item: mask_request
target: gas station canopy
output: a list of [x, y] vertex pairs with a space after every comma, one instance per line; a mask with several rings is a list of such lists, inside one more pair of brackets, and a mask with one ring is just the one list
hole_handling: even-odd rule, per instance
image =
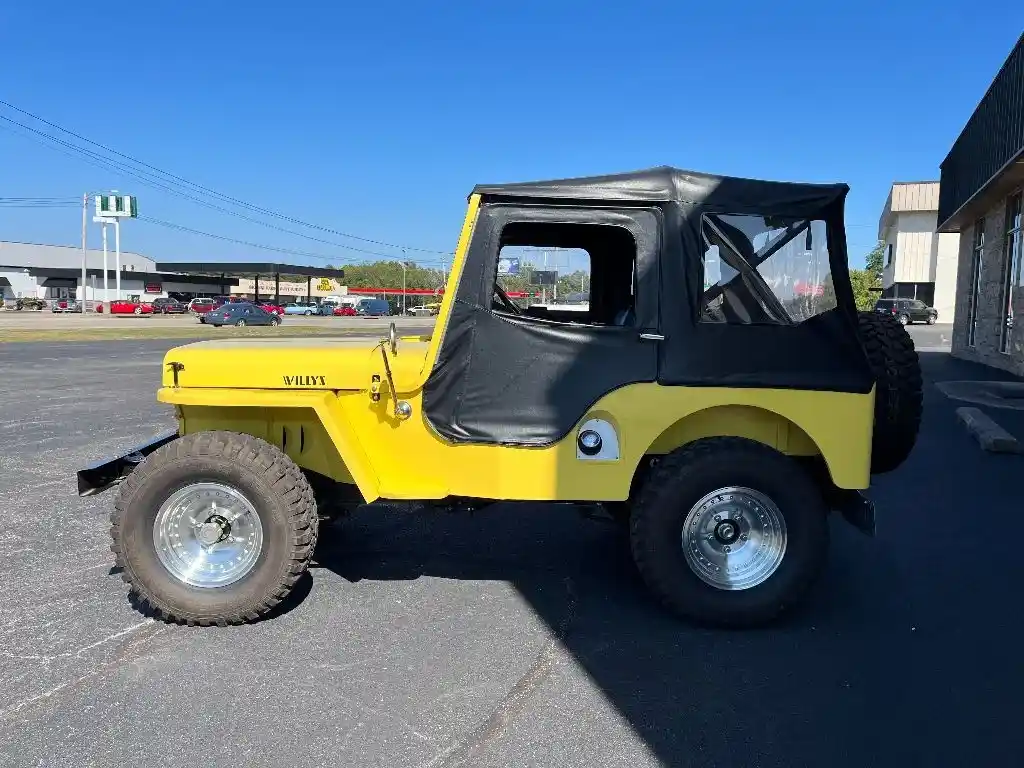
[[306, 278], [306, 300], [311, 301], [312, 291], [311, 285], [313, 278], [338, 280], [344, 280], [344, 270], [340, 268], [331, 268], [275, 263], [237, 262], [157, 262], [157, 271], [183, 273], [193, 275], [211, 275], [220, 277], [222, 282], [228, 278], [253, 278], [255, 298], [259, 299], [260, 277], [273, 277], [275, 285], [274, 295], [276, 303], [280, 304], [280, 292], [281, 275], [292, 276], [301, 276]]

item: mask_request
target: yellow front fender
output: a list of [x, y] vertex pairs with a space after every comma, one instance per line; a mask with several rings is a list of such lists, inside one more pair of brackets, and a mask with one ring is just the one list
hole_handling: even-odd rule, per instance
[[355, 483], [366, 502], [380, 498], [380, 482], [358, 436], [344, 417], [335, 392], [311, 390], [289, 391], [234, 389], [205, 389], [164, 387], [158, 390], [157, 400], [176, 406], [180, 434], [211, 430], [228, 430], [260, 437], [280, 448], [300, 466], [341, 482]]

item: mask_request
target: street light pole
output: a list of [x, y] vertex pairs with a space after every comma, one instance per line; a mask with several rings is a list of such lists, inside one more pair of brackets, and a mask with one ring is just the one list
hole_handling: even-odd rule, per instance
[[115, 233], [115, 266], [116, 272], [115, 276], [116, 292], [116, 300], [121, 301], [121, 275], [120, 252], [119, 219], [115, 218], [113, 222]]
[[107, 305], [107, 310], [109, 313], [109, 298], [108, 275], [108, 253], [107, 226], [106, 222], [102, 222], [102, 236], [103, 258], [103, 281], [104, 301]]

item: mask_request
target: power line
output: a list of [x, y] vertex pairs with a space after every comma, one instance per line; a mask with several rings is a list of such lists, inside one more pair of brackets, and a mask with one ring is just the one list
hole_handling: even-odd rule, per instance
[[144, 216], [139, 216], [137, 220], [175, 230], [258, 249], [322, 260], [326, 262], [338, 261], [337, 257], [319, 253], [258, 243], [196, 229], [184, 225]]
[[[0, 104], [41, 123], [103, 150], [108, 153], [127, 160], [137, 166], [151, 170], [164, 177], [161, 181], [171, 180], [172, 184], [190, 187], [201, 193], [248, 210], [295, 224], [342, 237], [398, 250], [445, 255], [451, 255], [451, 252], [401, 245], [364, 237], [307, 222], [230, 196], [163, 170], [83, 136], [1, 99]], [[60, 140], [5, 117], [0, 116], [9, 121], [33, 131], [55, 141]], [[96, 154], [77, 146], [64, 144], [95, 156]], [[236, 212], [221, 209], [234, 215], [240, 215]], [[293, 233], [303, 237], [310, 237], [302, 233]], [[204, 205], [209, 203], [193, 198]], [[260, 224], [259, 220], [248, 219]], [[347, 247], [334, 243], [341, 247]]]
[[[378, 252], [317, 237], [254, 218], [201, 199], [163, 183], [151, 174], [132, 168], [125, 163], [107, 158], [101, 155], [57, 138], [0, 114], [0, 119], [16, 125], [53, 142], [80, 152], [82, 156], [78, 158], [94, 166], [108, 171], [112, 169], [151, 187], [163, 190], [178, 197], [199, 203], [204, 206], [280, 232], [294, 235], [351, 251], [390, 260], [399, 259], [397, 255]], [[55, 147], [49, 147], [70, 156], [71, 154]], [[6, 128], [19, 135], [25, 135], [18, 131]]]

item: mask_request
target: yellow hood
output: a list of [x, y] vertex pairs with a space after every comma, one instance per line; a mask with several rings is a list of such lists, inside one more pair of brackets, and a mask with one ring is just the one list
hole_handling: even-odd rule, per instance
[[[231, 339], [199, 342], [171, 349], [164, 357], [162, 380], [163, 387], [256, 389], [265, 390], [368, 390], [372, 374], [384, 375], [381, 349], [377, 343], [366, 339], [355, 341], [342, 338], [296, 338], [260, 339]], [[415, 389], [421, 381], [428, 343], [402, 339], [396, 355], [387, 354], [397, 390]]]

